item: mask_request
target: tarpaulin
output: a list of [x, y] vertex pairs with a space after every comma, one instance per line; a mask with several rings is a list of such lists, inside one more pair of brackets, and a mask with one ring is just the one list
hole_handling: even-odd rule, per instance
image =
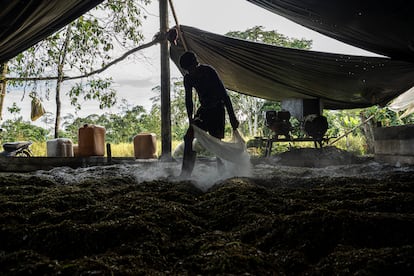
[[396, 112], [404, 111], [400, 118], [403, 118], [413, 113], [414, 113], [414, 88], [411, 88], [411, 89], [404, 93], [399, 96], [392, 101], [388, 107], [392, 110]]
[[[387, 58], [358, 56], [302, 50], [280, 47], [233, 38], [208, 32], [188, 26], [180, 26], [183, 37], [189, 50], [196, 53], [200, 62], [212, 65], [217, 70], [227, 89], [253, 96], [278, 101], [289, 98], [318, 98], [322, 100], [325, 109], [345, 109], [366, 107], [378, 104], [385, 105], [391, 100], [414, 86], [414, 63]], [[181, 41], [179, 40], [177, 45], [171, 45], [171, 57], [179, 69], [179, 58], [184, 51]]]
[[10, 0], [0, 0], [0, 63], [4, 62], [32, 46], [41, 40], [55, 32], [78, 17], [103, 1], [104, 0]]
[[408, 0], [385, 0], [381, 1], [375, 0], [246, 0], [299, 24], [340, 41], [350, 44], [363, 49], [396, 59], [414, 62], [414, 1]]

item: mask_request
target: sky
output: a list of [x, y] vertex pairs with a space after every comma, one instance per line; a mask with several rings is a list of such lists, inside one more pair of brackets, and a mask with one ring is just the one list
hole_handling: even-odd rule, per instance
[[[244, 0], [172, 0], [175, 9], [179, 24], [186, 25], [219, 34], [224, 34], [230, 31], [242, 31], [255, 26], [262, 26], [269, 31], [274, 30], [289, 37], [312, 39], [313, 43], [312, 50], [326, 52], [360, 55], [375, 55], [366, 51], [342, 43], [301, 26]], [[152, 104], [150, 98], [157, 95], [150, 89], [160, 84], [160, 61], [159, 57], [160, 51], [159, 44], [137, 53], [134, 57], [128, 58], [101, 74], [106, 77], [112, 77], [115, 82], [114, 87], [118, 92], [118, 103], [121, 103], [121, 99], [126, 99], [129, 105], [142, 105], [149, 111]], [[24, 120], [30, 121], [30, 103], [29, 92], [13, 91], [6, 95], [3, 114], [4, 119], [12, 118], [6, 109], [15, 103], [22, 108], [21, 114]], [[97, 102], [83, 102], [81, 111], [75, 114], [75, 109], [69, 103], [68, 97], [64, 96], [62, 100], [63, 105], [62, 112], [63, 116], [70, 113], [76, 116], [83, 117], [90, 114], [119, 113], [119, 104], [110, 109], [100, 110]], [[159, 29], [159, 4], [157, 0], [153, 0], [153, 3], [145, 8], [148, 13], [148, 19], [143, 23], [144, 43], [149, 42]], [[44, 96], [41, 100], [47, 112], [55, 113], [56, 107], [53, 93], [48, 100]], [[182, 77], [173, 62], [170, 62], [171, 77]], [[176, 25], [170, 9], [169, 27]], [[40, 118], [35, 124], [43, 127], [47, 127]], [[70, 84], [64, 82], [63, 91], [68, 91]]]

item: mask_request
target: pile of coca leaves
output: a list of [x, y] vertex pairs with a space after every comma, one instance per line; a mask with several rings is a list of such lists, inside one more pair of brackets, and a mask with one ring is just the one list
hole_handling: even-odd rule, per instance
[[78, 183], [63, 184], [58, 180], [31, 174], [0, 174], [0, 275], [96, 275], [218, 275], [322, 275], [386, 275], [414, 275], [414, 180], [411, 173], [395, 171], [378, 178], [352, 176], [342, 177], [287, 178], [275, 176], [264, 179], [236, 177], [221, 181], [207, 191], [201, 191], [190, 181], [155, 180], [138, 183], [135, 178], [114, 175], [99, 179], [87, 179]]

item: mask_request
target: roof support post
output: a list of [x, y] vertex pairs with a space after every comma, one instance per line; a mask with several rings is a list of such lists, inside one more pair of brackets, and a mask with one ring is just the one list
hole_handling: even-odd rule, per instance
[[0, 123], [2, 122], [3, 118], [3, 113], [4, 99], [6, 95], [7, 83], [6, 79], [6, 75], [8, 70], [8, 66], [7, 62], [2, 63], [4, 64], [0, 64]]
[[166, 34], [168, 30], [168, 0], [159, 0], [160, 28], [160, 32], [162, 39], [160, 43], [161, 53], [160, 52], [161, 64], [161, 137], [161, 159], [167, 161], [171, 159], [171, 110], [170, 87], [170, 69], [168, 40], [166, 38]]

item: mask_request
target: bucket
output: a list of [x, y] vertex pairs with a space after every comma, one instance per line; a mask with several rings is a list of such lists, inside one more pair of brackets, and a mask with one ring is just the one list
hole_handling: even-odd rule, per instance
[[156, 136], [154, 133], [140, 133], [134, 137], [134, 152], [135, 158], [140, 159], [150, 159], [157, 158], [156, 151], [157, 153]]
[[105, 152], [105, 135], [106, 131], [104, 127], [95, 125], [90, 125], [86, 124], [82, 127], [78, 129], [78, 156], [82, 157], [97, 156], [104, 156]]
[[73, 148], [73, 144], [71, 140], [72, 139], [64, 138], [59, 138], [55, 139], [49, 140], [47, 142], [47, 156], [50, 157], [73, 157], [74, 155]]

